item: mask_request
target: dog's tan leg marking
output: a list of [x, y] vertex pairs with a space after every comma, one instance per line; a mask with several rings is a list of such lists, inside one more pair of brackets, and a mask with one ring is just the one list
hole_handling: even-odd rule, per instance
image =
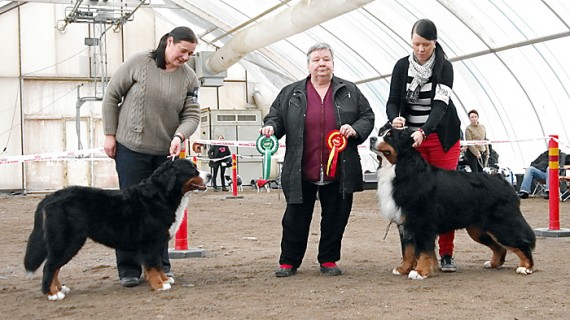
[[435, 258], [435, 254], [433, 251], [432, 253], [422, 252], [419, 257], [417, 261], [417, 265], [414, 271], [415, 271], [413, 276], [411, 272], [409, 275], [409, 278], [418, 279], [424, 279], [428, 277], [433, 273], [434, 267], [436, 265]]
[[47, 295], [48, 296], [48, 300], [53, 301], [63, 300], [64, 299], [66, 294], [70, 292], [70, 289], [64, 286], [62, 286], [58, 278], [58, 276], [60, 269], [57, 269], [54, 273], [54, 274], [50, 287], [49, 291]]
[[520, 260], [519, 265], [516, 270], [517, 273], [525, 275], [532, 274], [533, 272], [533, 265], [532, 261], [530, 261], [520, 249], [514, 248], [510, 248], [509, 246], [509, 250], [510, 250], [518, 256]]
[[60, 269], [58, 269], [55, 274], [54, 276], [54, 280], [57, 290], [65, 295], [66, 295], [71, 291], [70, 288], [66, 287], [67, 286], [62, 285], [59, 279], [59, 273]]
[[416, 261], [414, 249], [412, 245], [411, 244], [406, 246], [404, 250], [403, 259], [402, 263], [393, 270], [393, 274], [398, 275], [406, 275], [415, 267], [416, 263]]
[[174, 285], [174, 279], [170, 277], [167, 276], [164, 272], [165, 271], [160, 271], [160, 276], [162, 281], [168, 283], [172, 285], [173, 283]]
[[492, 250], [493, 254], [491, 260], [484, 263], [484, 267], [489, 269], [490, 268], [501, 268], [505, 261], [507, 250], [496, 242], [496, 238], [492, 235], [489, 236], [495, 241], [492, 245], [481, 243], [480, 239], [482, 232], [479, 228], [473, 227], [468, 227], [466, 229], [470, 237], [475, 241], [482, 244], [488, 246]]
[[170, 284], [162, 279], [162, 274], [166, 277], [164, 274], [164, 272], [155, 268], [148, 268], [150, 269], [145, 269], [145, 277], [146, 279], [149, 283], [153, 290], [157, 291], [164, 290], [168, 290], [171, 288]]
[[48, 294], [49, 295], [51, 296], [56, 295], [59, 290], [58, 285], [60, 285], [59, 282], [58, 277], [59, 269], [56, 269], [56, 271], [54, 273]]

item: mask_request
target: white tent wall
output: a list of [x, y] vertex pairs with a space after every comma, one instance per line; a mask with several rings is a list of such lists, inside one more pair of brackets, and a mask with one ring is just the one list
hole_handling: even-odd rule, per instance
[[[85, 45], [84, 38], [95, 37], [88, 23], [73, 23], [68, 25], [63, 32], [56, 29], [57, 21], [64, 18], [66, 5], [45, 3], [28, 3], [0, 15], [3, 48], [0, 52], [0, 59], [6, 62], [0, 70], [0, 131], [0, 149], [7, 148], [0, 156], [35, 155], [78, 150], [79, 144], [76, 128], [76, 112], [78, 97], [95, 98], [99, 89], [92, 81], [95, 67], [91, 57], [92, 48]], [[0, 190], [25, 190], [29, 192], [52, 191], [68, 185], [83, 185], [107, 188], [116, 188], [118, 184], [113, 161], [102, 152], [98, 152], [89, 157], [67, 160], [31, 161], [13, 164], [0, 164]], [[117, 30], [110, 29], [106, 34], [107, 62], [107, 74], [110, 78], [123, 61], [135, 53], [155, 48], [161, 36], [170, 31], [175, 25], [159, 17], [149, 8], [141, 8], [135, 14], [133, 19]], [[203, 108], [218, 109], [244, 109], [253, 107], [253, 88], [248, 88], [246, 70], [237, 63], [229, 69], [224, 86], [217, 88], [201, 88], [199, 100]], [[99, 148], [103, 146], [104, 137], [101, 116], [101, 101], [87, 101], [80, 106], [80, 140], [83, 149]], [[197, 51], [214, 49], [200, 44]], [[199, 129], [190, 140], [201, 139]], [[201, 168], [206, 169], [208, 163], [202, 163]]]
[[[223, 87], [200, 89], [200, 102], [204, 108], [216, 109], [260, 107], [264, 113], [280, 88], [306, 75], [305, 50], [316, 41], [327, 41], [335, 50], [335, 74], [357, 83], [369, 100], [377, 116], [377, 127], [386, 120], [385, 107], [393, 64], [411, 51], [409, 40], [411, 26], [418, 18], [430, 18], [438, 25], [438, 41], [443, 45], [455, 68], [454, 97], [464, 130], [469, 123], [466, 111], [475, 108], [480, 112], [482, 123], [487, 127], [489, 139], [499, 141], [492, 146], [499, 152], [501, 163], [520, 173], [547, 145], [545, 136], [559, 134], [563, 152], [570, 153], [570, 130], [566, 124], [570, 116], [570, 65], [566, 56], [570, 41], [570, 6], [566, 0], [530, 0], [523, 3], [513, 0], [448, 1], [444, 0], [377, 0], [357, 9], [249, 53], [229, 70]], [[94, 36], [87, 23], [71, 23], [62, 33], [55, 28], [57, 21], [64, 18], [66, 6], [72, 6], [75, 2], [37, 0], [0, 7], [0, 25], [3, 48], [0, 57], [5, 64], [0, 70], [0, 117], [0, 148], [6, 148], [5, 156], [76, 149], [78, 144], [74, 129], [74, 117], [77, 95], [73, 89], [81, 85], [81, 96], [96, 95], [90, 79], [94, 69], [90, 48], [84, 45], [84, 38]], [[136, 52], [154, 48], [159, 38], [177, 24], [191, 26], [200, 38], [198, 51], [214, 51], [228, 43], [241, 32], [307, 0], [296, 0], [284, 3], [277, 0], [241, 0], [238, 7], [233, 1], [178, 0], [145, 4], [119, 32], [109, 31], [107, 35], [107, 73], [110, 77], [124, 59]], [[0, 189], [21, 189], [41, 190], [78, 183], [107, 187], [116, 186], [113, 163], [102, 154], [96, 154], [93, 160], [56, 161], [48, 164], [0, 165]], [[81, 108], [81, 141], [84, 148], [102, 146], [100, 102], [87, 102]], [[30, 132], [39, 132], [42, 127], [55, 131], [32, 138]], [[33, 166], [44, 166], [49, 169], [38, 169]], [[45, 148], [51, 144], [59, 149]]]

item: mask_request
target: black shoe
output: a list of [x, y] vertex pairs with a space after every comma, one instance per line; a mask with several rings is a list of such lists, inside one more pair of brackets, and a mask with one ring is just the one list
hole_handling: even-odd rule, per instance
[[134, 287], [139, 285], [140, 283], [140, 279], [137, 277], [125, 277], [121, 279], [120, 280], [120, 284], [124, 287]]
[[529, 193], [522, 191], [521, 192], [520, 191], [518, 195], [519, 197], [519, 198], [523, 199], [527, 199], [529, 197]]
[[287, 266], [282, 265], [276, 269], [275, 274], [276, 277], [288, 277], [292, 276], [297, 273], [297, 268]]
[[227, 192], [228, 190], [228, 188], [224, 187], [223, 186], [222, 191], [223, 191]]
[[444, 255], [441, 259], [441, 263], [440, 270], [443, 272], [455, 272], [457, 271], [457, 267], [454, 261], [454, 258], [450, 255]]
[[338, 276], [342, 275], [342, 270], [335, 264], [332, 266], [328, 266], [326, 267], [321, 264], [320, 266], [320, 270], [321, 274], [329, 276]]
[[549, 199], [549, 191], [545, 191], [544, 195], [543, 196], [544, 199]]

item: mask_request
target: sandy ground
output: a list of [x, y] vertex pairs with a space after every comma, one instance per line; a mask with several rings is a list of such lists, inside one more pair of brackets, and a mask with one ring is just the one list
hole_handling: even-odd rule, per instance
[[[71, 262], [63, 268], [59, 278], [73, 290], [64, 301], [50, 302], [40, 292], [41, 269], [31, 279], [26, 277], [22, 263], [27, 238], [31, 230], [34, 208], [43, 195], [0, 195], [0, 300], [0, 315], [8, 319], [328, 319], [567, 319], [570, 312], [570, 276], [569, 272], [570, 238], [538, 238], [535, 253], [536, 272], [528, 276], [515, 274], [517, 258], [509, 253], [504, 269], [486, 271], [481, 265], [491, 257], [488, 249], [473, 242], [464, 231], [458, 231], [456, 239], [456, 261], [461, 269], [455, 274], [438, 273], [432, 278], [421, 281], [391, 275], [391, 269], [398, 264], [400, 252], [397, 231], [393, 225], [384, 239], [387, 224], [378, 212], [374, 190], [356, 194], [353, 212], [344, 238], [342, 259], [339, 264], [346, 271], [341, 277], [328, 277], [319, 275], [316, 254], [320, 210], [316, 210], [306, 258], [297, 275], [290, 278], [276, 278], [273, 273], [277, 263], [281, 230], [280, 223], [285, 204], [283, 195], [275, 189], [270, 193], [257, 193], [246, 189], [243, 199], [227, 199], [228, 194], [208, 192], [193, 195], [189, 212], [189, 246], [205, 250], [205, 257], [172, 260], [177, 282], [170, 291], [151, 292], [146, 282], [134, 289], [119, 286], [113, 250], [90, 241]], [[548, 227], [548, 202], [541, 198], [522, 200], [522, 212], [533, 228]], [[570, 228], [570, 201], [560, 204], [561, 228]]]

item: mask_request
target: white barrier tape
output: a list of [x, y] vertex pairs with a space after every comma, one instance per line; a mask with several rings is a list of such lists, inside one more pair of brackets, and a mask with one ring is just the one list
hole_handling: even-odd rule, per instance
[[[218, 161], [223, 160], [229, 157], [231, 157], [231, 155], [221, 158], [218, 158], [212, 159], [208, 157], [202, 156], [194, 156], [192, 157], [196, 157], [197, 160], [202, 161], [208, 162], [211, 161]], [[244, 155], [236, 154], [237, 157], [242, 158], [257, 158], [261, 159], [263, 157], [260, 155]]]
[[[39, 154], [0, 157], [0, 164], [9, 164], [20, 163], [28, 161], [58, 160], [70, 158], [78, 158], [78, 157], [100, 152], [104, 152], [104, 148], [93, 148], [91, 149], [59, 152]], [[542, 138], [524, 139], [500, 140], [462, 140], [460, 143], [461, 146], [476, 145], [480, 145], [500, 143], [525, 142], [549, 139], [552, 137], [540, 137]], [[243, 147], [256, 147], [255, 141], [241, 141], [219, 140], [196, 140], [195, 142], [206, 145], [217, 145]], [[212, 159], [204, 157], [198, 157], [196, 158], [202, 161], [208, 161], [212, 160], [217, 161], [225, 159], [232, 156], [230, 155], [222, 158]], [[557, 138], [553, 138], [556, 141], [570, 150], [570, 145]], [[239, 157], [248, 157], [253, 158], [262, 156], [248, 155], [236, 155]], [[365, 145], [359, 145], [358, 148], [367, 150], [370, 148]], [[280, 147], [285, 147], [285, 144], [280, 144]]]
[[213, 158], [211, 159], [207, 157], [200, 156], [196, 156], [197, 161], [198, 160], [205, 161], [212, 161], [216, 162], [221, 160], [225, 160], [225, 159], [233, 157], [231, 156], [233, 155], [229, 155], [221, 158]]
[[500, 140], [461, 140], [460, 143], [461, 146], [478, 145], [482, 145], [500, 143], [524, 142], [549, 139], [551, 137], [540, 137], [542, 138], [522, 139]]
[[570, 145], [562, 141], [557, 138], [551, 138], [553, 139], [560, 145], [558, 146], [563, 145], [565, 148], [570, 149]]
[[[196, 140], [194, 142], [206, 145], [216, 145], [225, 146], [246, 147], [251, 147], [255, 148], [257, 146], [256, 145], [255, 141], [241, 141], [221, 140]], [[280, 147], [285, 147], [285, 145], [280, 143]]]
[[[245, 147], [251, 147], [256, 148], [256, 142], [254, 141], [242, 141], [222, 140], [195, 140], [194, 143], [197, 143], [205, 145], [217, 145], [224, 146]], [[284, 148], [287, 146], [284, 144], [280, 143], [279, 146], [280, 148]], [[364, 145], [359, 145], [358, 148], [365, 148], [367, 149], [368, 147]]]
[[89, 149], [72, 151], [59, 152], [39, 154], [24, 155], [18, 156], [14, 156], [0, 157], [0, 164], [9, 164], [20, 163], [28, 161], [54, 160], [70, 158], [74, 158], [104, 151], [103, 148], [93, 148]]
[[562, 141], [558, 138], [550, 137], [540, 137], [542, 138], [524, 139], [501, 140], [462, 140], [460, 143], [461, 146], [480, 145], [492, 144], [499, 143], [525, 142], [541, 140], [548, 140], [552, 138], [553, 139], [560, 145], [558, 146], [563, 146], [568, 149], [570, 149], [570, 145], [566, 142]]

